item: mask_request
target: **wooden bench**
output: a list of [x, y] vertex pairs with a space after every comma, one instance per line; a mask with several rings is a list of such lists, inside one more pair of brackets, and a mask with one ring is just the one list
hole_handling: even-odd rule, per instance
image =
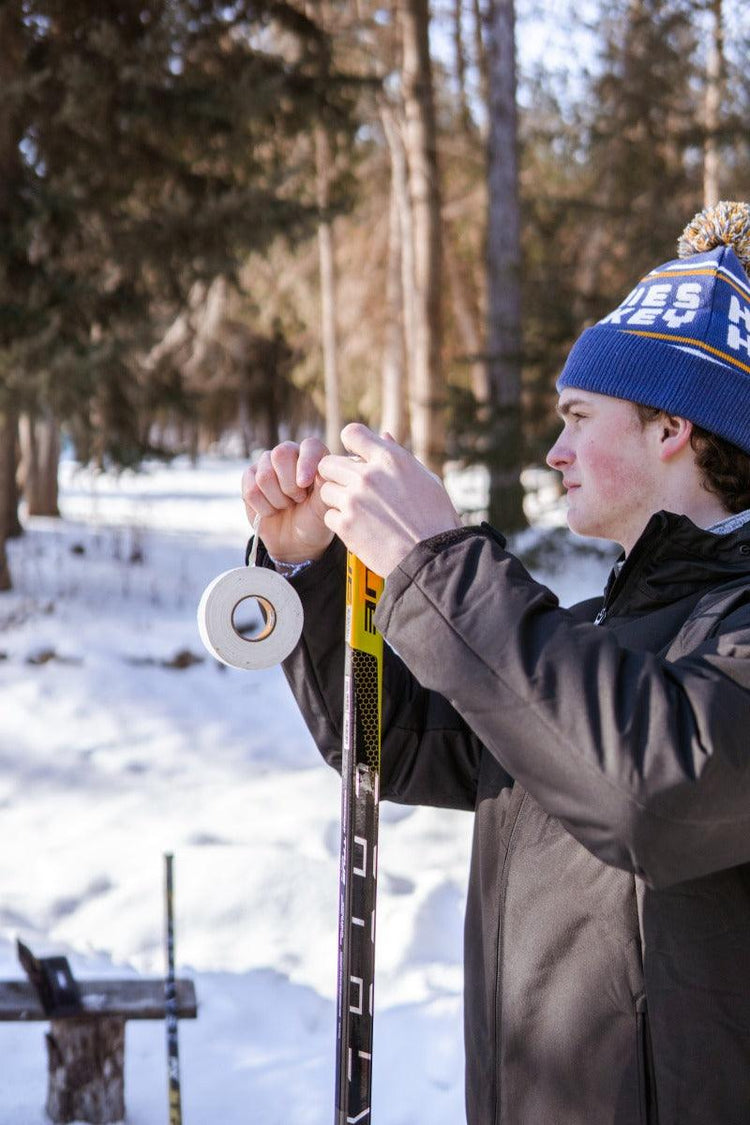
[[[86, 1122], [92, 1125], [111, 1125], [125, 1118], [124, 1073], [125, 1026], [128, 1020], [163, 1020], [165, 1016], [164, 980], [130, 979], [78, 980], [81, 999], [81, 1012], [62, 1018], [51, 1018], [46, 1015], [31, 983], [25, 980], [0, 981], [0, 1022], [50, 1021], [50, 1028], [47, 1034], [48, 1072], [47, 1113], [54, 1123]], [[198, 1017], [194, 982], [180, 978], [176, 983], [177, 1018], [192, 1019]]]

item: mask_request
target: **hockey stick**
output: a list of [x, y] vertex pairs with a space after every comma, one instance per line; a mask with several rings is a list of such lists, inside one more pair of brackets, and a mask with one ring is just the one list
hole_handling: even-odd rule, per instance
[[179, 1069], [177, 1005], [175, 977], [175, 951], [173, 905], [173, 856], [165, 853], [166, 958], [167, 964], [167, 974], [165, 982], [165, 1007], [167, 1050], [167, 1065], [169, 1108], [169, 1125], [182, 1125], [181, 1090]]
[[382, 684], [382, 641], [373, 624], [374, 612], [383, 587], [383, 580], [365, 567], [350, 551], [347, 556], [346, 622], [346, 646], [342, 780], [341, 854], [340, 858], [337, 1026], [336, 1108], [335, 1125], [348, 1125], [371, 1120], [374, 965]]

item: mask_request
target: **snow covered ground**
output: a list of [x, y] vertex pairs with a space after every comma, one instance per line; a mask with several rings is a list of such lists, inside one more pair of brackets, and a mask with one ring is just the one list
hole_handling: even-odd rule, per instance
[[[66, 953], [78, 977], [163, 973], [163, 851], [175, 853], [178, 972], [195, 978], [200, 1018], [179, 1025], [185, 1125], [329, 1125], [333, 1112], [339, 779], [321, 763], [278, 669], [249, 674], [225, 668], [204, 654], [194, 616], [201, 591], [214, 575], [241, 562], [248, 529], [239, 495], [240, 462], [218, 460], [146, 466], [139, 474], [97, 475], [66, 461], [61, 468], [61, 520], [29, 519], [27, 535], [10, 545], [15, 589], [0, 596], [0, 799], [4, 845], [0, 852], [0, 976], [20, 977], [14, 942], [18, 936], [39, 954]], [[467, 814], [382, 805], [373, 1112], [380, 1125], [455, 1125], [462, 1120], [461, 934], [471, 822]], [[0, 1124], [42, 1125], [46, 1081], [44, 1024], [0, 1025]], [[527, 531], [519, 544], [564, 603], [600, 591], [612, 555], [574, 547], [566, 531]], [[129, 1125], [156, 1125], [167, 1120], [164, 1029], [160, 1023], [130, 1023], [127, 1030], [126, 1097]]]

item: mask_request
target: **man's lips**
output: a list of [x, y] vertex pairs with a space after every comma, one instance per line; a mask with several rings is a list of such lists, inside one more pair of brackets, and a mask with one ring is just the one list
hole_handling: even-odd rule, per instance
[[573, 482], [563, 479], [562, 483], [564, 488], [568, 491], [581, 487], [579, 483]]

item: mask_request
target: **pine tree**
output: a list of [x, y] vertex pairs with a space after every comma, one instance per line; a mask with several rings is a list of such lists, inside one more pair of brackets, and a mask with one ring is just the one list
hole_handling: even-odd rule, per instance
[[621, 0], [609, 7], [605, 24], [604, 69], [592, 85], [588, 157], [592, 178], [589, 199], [589, 232], [580, 261], [584, 276], [581, 311], [585, 318], [600, 316], [623, 289], [654, 263], [674, 256], [676, 239], [685, 222], [701, 205], [702, 191], [698, 169], [691, 169], [687, 151], [694, 141], [702, 110], [694, 91], [696, 39], [690, 6], [683, 0]]
[[145, 394], [138, 359], [154, 339], [155, 310], [176, 309], [196, 280], [234, 272], [249, 251], [265, 246], [281, 230], [288, 238], [309, 228], [316, 208], [297, 170], [288, 166], [285, 143], [322, 112], [344, 118], [349, 97], [339, 84], [322, 81], [325, 35], [293, 5], [271, 0], [224, 5], [206, 0], [125, 0], [7, 0], [0, 8], [0, 77], [5, 95], [0, 110], [0, 401], [67, 419], [90, 455], [132, 462], [141, 453], [138, 408]]

